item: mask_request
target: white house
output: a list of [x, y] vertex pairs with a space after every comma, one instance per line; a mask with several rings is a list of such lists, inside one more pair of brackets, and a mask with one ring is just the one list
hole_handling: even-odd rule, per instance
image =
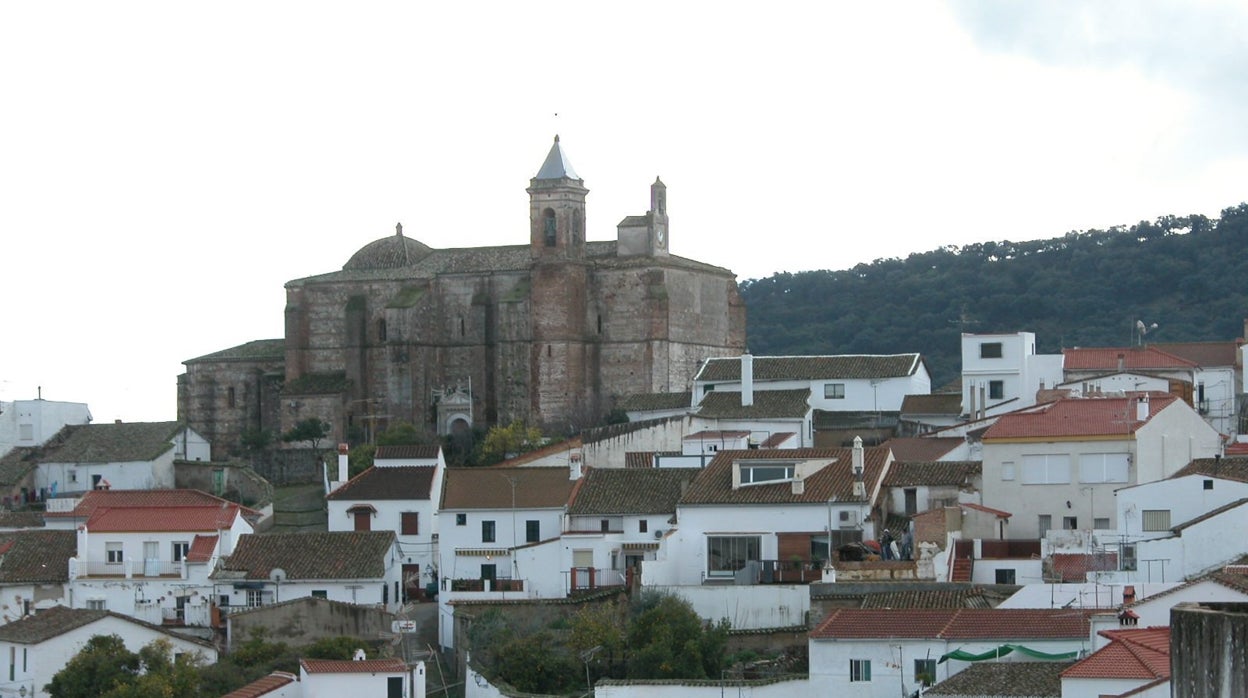
[[1103, 641], [1096, 650], [1061, 673], [1061, 698], [1099, 698], [1103, 696], [1166, 697], [1171, 696], [1169, 681], [1171, 673], [1170, 629], [1168, 625], [1161, 627], [1125, 628], [1099, 631], [1097, 639]]
[[760, 581], [785, 581], [785, 575], [793, 575], [793, 581], [811, 581], [802, 575], [818, 569], [817, 560], [828, 560], [831, 552], [846, 544], [876, 537], [873, 515], [892, 456], [886, 449], [863, 449], [860, 444], [854, 449], [759, 449], [720, 452], [694, 479], [678, 503], [676, 528], [666, 535], [657, 560], [643, 564], [643, 584], [663, 586], [694, 585], [708, 581], [756, 583]]
[[1193, 459], [1212, 456], [1220, 450], [1220, 436], [1186, 404], [1171, 394], [1145, 393], [1119, 397], [1062, 399], [1000, 416], [983, 435], [983, 504], [1013, 513], [1009, 534], [1016, 538], [1042, 538], [1051, 529], [1113, 530], [1119, 526], [1113, 493], [1122, 486], [1158, 480], [1170, 476]]
[[31, 447], [40, 446], [67, 425], [82, 425], [91, 423], [92, 417], [86, 404], [38, 399], [7, 402], [0, 401], [0, 457], [15, 447]]
[[170, 632], [160, 627], [107, 611], [69, 608], [56, 606], [0, 627], [0, 656], [8, 665], [7, 680], [3, 683], [7, 695], [48, 696], [44, 688], [65, 665], [85, 647], [90, 638], [99, 635], [116, 635], [123, 640], [127, 649], [134, 652], [156, 640], [167, 640], [176, 654], [198, 655], [206, 664], [215, 664], [219, 654], [212, 644]]
[[255, 534], [241, 537], [232, 554], [225, 558], [211, 576], [217, 606], [225, 612], [234, 607], [253, 607], [304, 597], [315, 597], [363, 605], [374, 605], [393, 613], [401, 604], [401, 571], [395, 533], [391, 531], [339, 531]]
[[1028, 332], [980, 334], [962, 333], [961, 340], [962, 379], [962, 411], [973, 420], [1035, 405], [1037, 392], [1043, 388], [1051, 388], [1062, 380], [1062, 356], [1036, 354], [1034, 333]]
[[943, 681], [978, 661], [990, 660], [999, 662], [1047, 660], [1066, 661], [1076, 658], [1089, 643], [1089, 627], [1086, 614], [1068, 609], [834, 609], [809, 635], [810, 681], [826, 695], [842, 695], [860, 698], [890, 698], [914, 693], [921, 686]]
[[423, 663], [412, 670], [420, 672], [419, 683], [414, 673], [409, 676], [409, 670], [402, 660], [395, 658], [373, 659], [363, 658], [362, 650], [356, 660], [300, 659], [300, 682], [302, 689], [302, 698], [340, 698], [344, 696], [399, 698], [424, 698]]
[[158, 489], [174, 487], [174, 460], [209, 461], [209, 445], [199, 434], [177, 422], [122, 423], [67, 426], [46, 444], [39, 458], [33, 481], [34, 488], [54, 497], [60, 494], [99, 489]]
[[[151, 623], [180, 626], [209, 627], [211, 623], [212, 584], [209, 578], [219, 558], [231, 553], [236, 542], [254, 531], [241, 506], [190, 490], [156, 490], [148, 492], [100, 491], [90, 493], [89, 501], [75, 509], [86, 518], [77, 525], [75, 555], [69, 562], [69, 601], [70, 607], [113, 611]], [[56, 525], [62, 525], [74, 517], [52, 517]]]
[[0, 623], [8, 623], [50, 606], [66, 604], [70, 560], [76, 552], [75, 534], [71, 531], [41, 530], [36, 529], [0, 533]]
[[571, 468], [539, 467], [502, 467], [446, 468], [438, 514], [441, 587], [439, 593], [439, 638], [443, 647], [453, 647], [450, 604], [458, 599], [563, 598], [568, 593], [574, 572], [562, 567], [562, 534], [565, 513], [574, 488], [581, 482], [582, 469], [578, 460]]
[[373, 466], [327, 495], [329, 531], [354, 531], [387, 530], [396, 532], [403, 580], [402, 599], [415, 601], [425, 598], [425, 585], [437, 582], [438, 542], [437, 498], [440, 494], [442, 477], [445, 467], [440, 446], [380, 446], [377, 451]]

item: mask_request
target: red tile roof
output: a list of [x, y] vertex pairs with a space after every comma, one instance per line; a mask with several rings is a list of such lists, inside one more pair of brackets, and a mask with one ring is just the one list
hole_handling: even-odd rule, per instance
[[782, 446], [785, 442], [795, 438], [798, 435], [794, 432], [776, 432], [767, 437], [759, 446], [761, 448], [776, 448]]
[[377, 447], [374, 456], [374, 461], [392, 459], [419, 460], [436, 460], [441, 450], [441, 446], [435, 445], [384, 445]]
[[467, 509], [518, 509], [563, 508], [569, 502], [573, 488], [579, 480], [571, 480], [569, 469], [564, 467], [468, 467], [448, 468], [445, 472], [440, 509], [462, 510]]
[[239, 506], [231, 504], [227, 506], [201, 506], [97, 507], [86, 523], [88, 530], [95, 532], [151, 532], [212, 531], [231, 528], [239, 512]]
[[295, 675], [284, 672], [274, 672], [221, 697], [223, 698], [260, 698], [280, 688], [298, 680]]
[[1198, 367], [1196, 363], [1159, 349], [1154, 346], [1141, 347], [1117, 348], [1076, 348], [1063, 350], [1065, 371], [1119, 371], [1119, 359], [1122, 358], [1122, 368], [1138, 370], [1178, 369], [1187, 370]]
[[1151, 345], [1160, 350], [1187, 360], [1204, 367], [1234, 366], [1238, 365], [1239, 349], [1240, 343], [1235, 341], [1211, 341], [1205, 342], [1158, 343]]
[[[1007, 439], [1030, 439], [1058, 437], [1117, 436], [1127, 439], [1148, 421], [1136, 419], [1138, 396], [1121, 398], [1076, 398], [1064, 399], [1033, 409], [1001, 415], [982, 437], [984, 441]], [[1174, 395], [1153, 392], [1148, 395], [1148, 419], [1178, 400]]]
[[1062, 678], [1125, 679], [1151, 680], [1170, 677], [1170, 627], [1153, 627], [1152, 628], [1107, 630], [1098, 634], [1110, 639], [1110, 643], [1073, 665], [1062, 673]]
[[810, 634], [811, 639], [880, 639], [899, 638], [965, 640], [1086, 639], [1089, 629], [1088, 617], [1092, 611], [1065, 609], [843, 609], [833, 610]]
[[1057, 580], [1063, 582], [1087, 582], [1087, 572], [1102, 571], [1112, 571], [1118, 568], [1116, 551], [1092, 554], [1082, 553], [1054, 553], [1051, 557], [1052, 571]]
[[[982, 474], [982, 461], [945, 461], [923, 462], [908, 461], [910, 462], [895, 462], [891, 465], [884, 484], [889, 487], [942, 486], [960, 487], [970, 485], [973, 479]], [[882, 447], [889, 447], [889, 442]]]
[[328, 500], [430, 500], [433, 481], [437, 470], [436, 466], [372, 466], [326, 496]]
[[[85, 493], [72, 512], [47, 512], [45, 518], [73, 518], [88, 519], [97, 507], [159, 507], [231, 505], [239, 506], [227, 500], [194, 489], [160, 489], [156, 490], [93, 490]], [[258, 511], [243, 507], [242, 511], [246, 516], [259, 515]]]
[[[1170, 479], [1175, 479], [1191, 475], [1199, 475], [1242, 482], [1248, 482], [1248, 458], [1240, 457], [1227, 457], [1223, 458], [1207, 458], [1195, 459], [1174, 474]], [[1229, 445], [1227, 449], [1228, 456], [1232, 454]], [[1248, 447], [1248, 443], [1243, 445]]]
[[383, 659], [347, 660], [307, 659], [300, 659], [301, 666], [308, 674], [319, 673], [398, 673], [406, 672], [407, 668], [402, 660], [395, 658], [387, 658]]
[[[852, 448], [803, 448], [799, 449], [764, 449], [720, 451], [695, 478], [680, 501], [682, 505], [717, 504], [824, 503], [835, 497], [842, 501], [853, 501]], [[734, 463], [756, 461], [795, 463], [806, 461], [833, 461], [805, 479], [802, 494], [793, 494], [791, 482], [787, 480], [769, 484], [754, 484], [732, 489]], [[882, 476], [888, 455], [887, 448], [864, 448], [864, 481], [868, 496], [874, 491]]]
[[1012, 518], [1012, 513], [997, 509], [996, 509], [973, 503], [967, 502], [961, 502], [957, 505], [961, 508], [969, 509], [994, 515], [1000, 518]]
[[892, 450], [896, 459], [903, 462], [930, 462], [937, 461], [959, 446], [965, 443], [965, 437], [902, 437], [890, 439], [882, 445]]
[[211, 559], [212, 554], [216, 549], [219, 539], [219, 535], [196, 535], [193, 540], [188, 550], [186, 558], [186, 562], [205, 562]]

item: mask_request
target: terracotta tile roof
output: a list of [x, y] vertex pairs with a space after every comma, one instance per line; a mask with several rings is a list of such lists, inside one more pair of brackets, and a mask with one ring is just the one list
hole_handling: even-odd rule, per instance
[[[1136, 420], [1137, 401], [1135, 397], [1121, 398], [1104, 398], [1064, 399], [1033, 409], [1001, 415], [983, 436], [985, 442], [998, 439], [1035, 439], [1051, 437], [1113, 436], [1120, 435], [1125, 439], [1148, 422]], [[1179, 399], [1169, 394], [1153, 393], [1149, 397], [1149, 419]]]
[[1235, 341], [1212, 341], [1208, 342], [1197, 342], [1155, 343], [1150, 346], [1196, 364], [1202, 367], [1225, 367], [1238, 365], [1239, 359], [1239, 343]]
[[441, 450], [440, 445], [387, 445], [377, 447], [374, 456], [374, 460], [403, 459], [436, 460]]
[[[804, 448], [800, 449], [761, 449], [720, 451], [697, 475], [680, 501], [681, 505], [718, 504], [757, 504], [824, 503], [833, 498], [844, 501], [853, 501], [852, 448], [817, 449]], [[755, 460], [791, 463], [802, 461], [832, 461], [828, 465], [806, 478], [803, 494], [793, 494], [791, 482], [749, 485], [732, 490], [734, 463]], [[868, 495], [872, 493], [883, 474], [889, 451], [879, 448], [866, 448], [864, 452], [864, 481]]]
[[495, 468], [513, 468], [528, 465], [553, 455], [566, 456], [571, 452], [580, 449], [584, 445], [580, 436], [555, 442], [534, 450], [514, 456], [494, 465]]
[[68, 560], [77, 554], [77, 541], [75, 531], [49, 530], [26, 530], [0, 533], [0, 549], [4, 550], [0, 557], [0, 584], [37, 583], [57, 584], [68, 582]]
[[45, 520], [42, 512], [30, 511], [9, 511], [0, 511], [0, 529], [22, 529], [41, 528], [45, 526]]
[[[859, 379], [902, 377], [914, 374], [923, 361], [918, 353], [890, 355], [834, 355], [812, 356], [755, 356], [752, 361], [753, 379], [756, 383], [762, 381]], [[741, 357], [709, 358], [694, 377], [695, 382], [729, 382], [741, 380]]]
[[148, 532], [213, 531], [230, 528], [239, 514], [239, 506], [231, 504], [223, 506], [125, 507], [97, 507], [86, 523], [88, 530], [95, 532]]
[[486, 467], [446, 468], [440, 509], [510, 509], [514, 506], [518, 509], [564, 508], [570, 500], [573, 488], [579, 481], [570, 480], [568, 468], [561, 467], [524, 467], [508, 468]]
[[904, 396], [900, 411], [902, 415], [943, 415], [956, 416], [961, 414], [961, 393], [955, 394], [912, 394]]
[[653, 468], [655, 452], [625, 452], [625, 468]]
[[309, 674], [322, 673], [401, 673], [407, 672], [407, 667], [402, 660], [394, 658], [354, 660], [300, 659], [300, 666]]
[[1221, 459], [1209, 458], [1195, 459], [1174, 474], [1171, 479], [1192, 475], [1199, 475], [1243, 482], [1248, 482], [1248, 458], [1238, 457], [1226, 457]]
[[975, 663], [923, 692], [924, 696], [941, 697], [973, 697], [994, 696], [1016, 698], [1058, 698], [1062, 695], [1061, 684], [1062, 671], [1071, 666], [1070, 662], [1049, 661], [1043, 662], [1001, 661]]
[[993, 608], [1004, 599], [996, 599], [996, 603], [990, 600], [982, 588], [956, 588], [952, 589], [930, 589], [911, 591], [894, 591], [862, 594], [861, 609], [924, 609]]
[[616, 407], [626, 411], [649, 411], [672, 410], [686, 408], [690, 408], [692, 404], [692, 391], [670, 393], [656, 393], [622, 396], [616, 400]]
[[379, 467], [375, 466], [364, 471], [327, 496], [327, 500], [429, 500], [436, 467], [427, 466]]
[[783, 390], [756, 390], [753, 394], [753, 404], [748, 406], [741, 405], [741, 393], [733, 391], [713, 391], [705, 395], [697, 411], [698, 416], [706, 418], [733, 419], [804, 418], [812, 409], [809, 403], [811, 391], [807, 389]]
[[[974, 477], [982, 473], [982, 461], [938, 461], [934, 462], [894, 462], [883, 484], [888, 487], [937, 486], [961, 486], [969, 484]], [[890, 444], [886, 443], [881, 448], [888, 448]]]
[[1239, 441], [1227, 444], [1224, 450], [1226, 456], [1248, 456], [1248, 442], [1237, 442]]
[[1243, 594], [1248, 595], [1248, 575], [1225, 571], [1219, 571], [1200, 576], [1185, 583], [1134, 601], [1128, 606], [1133, 607], [1145, 605], [1156, 599], [1168, 596], [1181, 591], [1186, 590], [1193, 586], [1207, 582], [1212, 582]]
[[115, 463], [151, 461], [174, 448], [173, 440], [175, 433], [183, 426], [177, 422], [148, 422], [150, 423], [91, 424], [66, 426], [44, 446], [39, 461], [46, 463]]
[[276, 671], [270, 674], [225, 695], [221, 698], [260, 698], [298, 680], [297, 676], [284, 672]]
[[1005, 519], [1012, 517], [1012, 513], [1001, 510], [969, 502], [959, 502], [958, 507], [986, 513]]
[[377, 579], [385, 576], [387, 561], [393, 550], [396, 538], [393, 531], [341, 531], [258, 534], [241, 536], [232, 555], [225, 559], [220, 569], [211, 576], [215, 579], [269, 579], [273, 569], [281, 568], [289, 580], [320, 580]]
[[882, 445], [892, 450], [895, 458], [901, 462], [926, 462], [937, 461], [950, 452], [965, 443], [965, 437], [899, 437], [890, 439]]
[[1087, 572], [1104, 571], [1112, 571], [1118, 569], [1117, 552], [1106, 552], [1093, 554], [1079, 553], [1055, 553], [1051, 555], [1051, 567], [1054, 577], [1061, 582], [1087, 582]]
[[54, 606], [12, 622], [0, 626], [0, 642], [10, 642], [18, 644], [37, 644], [90, 624], [106, 617], [111, 617], [209, 648], [215, 649], [211, 643], [193, 637], [171, 632], [159, 626], [144, 622], [115, 612], [84, 609], [73, 609], [63, 606]]
[[[232, 502], [197, 490], [187, 489], [170, 489], [166, 490], [94, 490], [85, 492], [71, 513], [47, 512], [45, 518], [70, 518], [89, 519], [97, 508], [170, 507], [193, 506], [239, 506]], [[260, 513], [244, 507], [240, 509], [246, 514]]]
[[14, 447], [4, 454], [0, 454], [0, 485], [12, 486], [20, 484], [29, 474], [37, 468], [39, 461], [39, 455], [43, 449], [28, 447]]
[[813, 415], [813, 423], [816, 430], [877, 430], [885, 432], [885, 438], [892, 436], [900, 422], [900, 413], [895, 411], [843, 411], [821, 410], [815, 409]]
[[1098, 633], [1111, 640], [1108, 644], [1062, 672], [1062, 678], [1122, 679], [1150, 680], [1170, 677], [1170, 627], [1154, 627], [1150, 628], [1106, 630]]
[[797, 437], [796, 432], [777, 432], [768, 436], [759, 446], [761, 448], [776, 448], [782, 446], [784, 443]]
[[585, 475], [583, 484], [577, 489], [567, 513], [576, 515], [674, 514], [683, 489], [701, 470], [697, 468], [590, 468]]
[[878, 639], [899, 638], [964, 640], [1086, 639], [1089, 631], [1088, 611], [1065, 609], [835, 609], [810, 634], [811, 639]]
[[1196, 363], [1149, 345], [1145, 347], [1109, 348], [1081, 348], [1063, 349], [1064, 371], [1109, 371], [1118, 370], [1120, 356], [1122, 359], [1122, 367], [1129, 370], [1176, 370], [1188, 370], [1197, 367]]
[[285, 360], [285, 339], [268, 339], [266, 340], [254, 340], [241, 345], [184, 361], [181, 363], [188, 365], [199, 363], [241, 361], [263, 361], [267, 360], [281, 362]]
[[219, 541], [219, 535], [196, 535], [193, 539], [186, 555], [186, 559], [187, 563], [206, 562], [211, 559], [213, 552], [217, 549], [217, 545]]

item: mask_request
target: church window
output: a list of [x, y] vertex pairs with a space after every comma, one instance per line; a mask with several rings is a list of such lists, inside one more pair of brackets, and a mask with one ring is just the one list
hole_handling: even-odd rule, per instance
[[465, 321], [461, 316], [459, 319], [459, 328], [460, 336], [463, 337], [465, 336]]
[[602, 316], [598, 314], [597, 319], [597, 333], [601, 335], [603, 331], [603, 325]]
[[554, 211], [548, 208], [544, 212], [544, 244], [548, 247], [554, 247], [557, 241], [556, 234], [556, 220]]
[[387, 341], [387, 325], [385, 319], [379, 319], [377, 322], [377, 331], [378, 341], [383, 342]]
[[227, 389], [227, 397], [228, 407], [232, 408], [236, 406], [236, 395], [234, 386]]

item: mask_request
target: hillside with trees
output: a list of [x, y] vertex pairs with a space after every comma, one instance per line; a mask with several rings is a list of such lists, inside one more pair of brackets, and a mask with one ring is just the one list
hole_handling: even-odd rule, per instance
[[1070, 233], [1058, 238], [1025, 242], [1003, 241], [944, 247], [898, 259], [882, 259], [845, 270], [783, 273], [741, 283], [741, 292], [748, 309], [749, 350], [756, 355], [778, 355], [921, 352], [929, 362], [934, 389], [957, 377], [960, 367], [960, 333], [1035, 331], [1039, 353], [1056, 353], [1066, 346], [1130, 346], [1136, 339], [1133, 329], [1137, 320], [1159, 325], [1143, 339], [1161, 342], [1230, 340], [1242, 336], [1248, 301], [1248, 204], [1241, 204], [1212, 219], [1200, 215], [1170, 216], [1126, 227]]

